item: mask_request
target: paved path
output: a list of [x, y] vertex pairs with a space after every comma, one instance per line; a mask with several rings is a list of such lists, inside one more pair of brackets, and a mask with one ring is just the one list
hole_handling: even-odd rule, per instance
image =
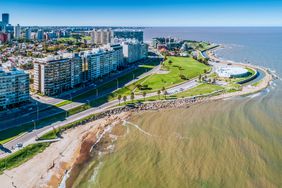
[[[118, 100], [114, 100], [109, 102], [108, 102], [98, 107], [91, 108], [89, 109], [76, 114], [68, 117], [64, 120], [62, 121], [56, 122], [44, 127], [22, 135], [19, 137], [9, 142], [4, 144], [3, 146], [6, 150], [10, 150], [13, 154], [13, 152], [16, 151], [11, 148], [16, 148], [17, 143], [22, 143], [24, 147], [31, 143], [34, 143], [36, 138], [37, 138], [46, 133], [54, 129], [68, 124], [88, 116], [92, 114], [94, 114], [102, 112], [109, 108], [117, 106], [120, 102]], [[180, 90], [181, 87], [185, 90], [190, 89], [197, 86], [198, 84], [195, 79], [182, 84], [178, 85], [167, 90], [169, 92], [181, 91]], [[155, 93], [148, 93], [146, 97], [157, 96], [157, 92], [153, 92]], [[0, 158], [1, 158], [7, 155], [7, 151], [6, 153], [2, 150], [0, 153]], [[143, 99], [143, 96], [139, 95], [136, 95], [134, 100]]]

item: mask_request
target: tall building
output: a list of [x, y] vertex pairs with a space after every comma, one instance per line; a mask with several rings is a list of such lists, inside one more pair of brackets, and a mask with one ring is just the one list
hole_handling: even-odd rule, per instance
[[15, 68], [11, 68], [10, 70], [6, 69], [4, 69], [0, 64], [0, 110], [6, 109], [8, 107], [12, 107], [19, 104], [29, 101], [30, 97], [29, 92], [29, 75], [23, 71]]
[[111, 31], [109, 30], [93, 30], [91, 34], [92, 38], [92, 42], [96, 44], [107, 44], [111, 42]]
[[15, 39], [19, 39], [21, 34], [21, 28], [19, 24], [16, 24], [18, 25], [14, 27], [14, 35]]
[[118, 69], [118, 67], [123, 65], [123, 56], [122, 47], [119, 45], [110, 46], [110, 45], [102, 48], [94, 49], [90, 51], [82, 52], [78, 55], [77, 53], [67, 57], [63, 57], [45, 58], [37, 60], [34, 64], [34, 89], [38, 92], [42, 94], [50, 96], [59, 94], [76, 86], [82, 83], [92, 81], [104, 76], [109, 75], [109, 73]]
[[42, 30], [38, 30], [36, 36], [37, 40], [39, 41], [43, 41], [44, 37], [44, 32]]
[[128, 40], [124, 42], [122, 42], [123, 52], [124, 57], [127, 63], [132, 63], [138, 61], [147, 57], [148, 55], [148, 45], [144, 43], [140, 42], [136, 40]]
[[31, 29], [29, 28], [28, 27], [25, 31], [25, 39], [27, 40], [31, 40]]
[[3, 13], [2, 16], [2, 22], [6, 25], [10, 24], [9, 23], [9, 14], [7, 13]]
[[112, 39], [118, 38], [119, 39], [134, 39], [140, 41], [138, 42], [143, 42], [143, 31], [141, 30], [136, 30], [120, 29], [116, 29], [118, 30], [113, 30], [112, 33]]
[[120, 67], [123, 66], [123, 57], [122, 46], [118, 45], [108, 45], [103, 48], [93, 49], [92, 51], [84, 52], [84, 54], [80, 57], [82, 57], [83, 69], [83, 80], [86, 81], [91, 80], [95, 80], [100, 77], [102, 77], [109, 74], [110, 72], [115, 71]]
[[71, 56], [66, 58], [62, 57], [46, 58], [40, 60], [34, 63], [34, 89], [38, 92], [45, 95], [50, 96], [59, 94], [72, 88], [81, 83], [81, 58], [76, 55]]

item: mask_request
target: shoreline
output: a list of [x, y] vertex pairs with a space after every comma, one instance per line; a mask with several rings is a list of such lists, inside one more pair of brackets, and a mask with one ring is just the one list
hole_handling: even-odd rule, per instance
[[[50, 145], [47, 149], [22, 165], [13, 169], [5, 171], [3, 175], [0, 175], [0, 181], [4, 183], [3, 186], [8, 188], [11, 187], [15, 187], [18, 185], [32, 187], [58, 187], [65, 178], [66, 172], [71, 173], [74, 166], [81, 164], [88, 159], [93, 146], [98, 143], [99, 145], [99, 139], [107, 127], [112, 124], [115, 125], [129, 118], [131, 114], [139, 111], [158, 110], [178, 108], [182, 107], [187, 108], [192, 105], [204, 102], [215, 101], [237, 96], [243, 96], [259, 92], [268, 87], [273, 78], [273, 76], [264, 68], [257, 66], [248, 64], [232, 62], [235, 65], [249, 67], [263, 71], [265, 75], [259, 82], [257, 86], [250, 86], [252, 85], [243, 86], [241, 91], [229, 93], [224, 93], [219, 95], [213, 96], [200, 97], [196, 100], [187, 97], [182, 99], [167, 100], [161, 101], [147, 102], [135, 109], [130, 109], [125, 107], [117, 108], [111, 108], [113, 109], [117, 109], [116, 113], [109, 114], [109, 116], [90, 122], [84, 125], [73, 128], [63, 133], [63, 139]], [[227, 64], [231, 62], [217, 58], [212, 52], [221, 47], [221, 44], [219, 47], [206, 51], [209, 58], [215, 61], [220, 61], [220, 63]]]

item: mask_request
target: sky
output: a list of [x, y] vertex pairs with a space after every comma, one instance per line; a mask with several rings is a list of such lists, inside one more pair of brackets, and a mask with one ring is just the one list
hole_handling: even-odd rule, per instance
[[69, 25], [76, 26], [282, 26], [282, 0], [0, 0], [0, 13], [10, 13], [10, 21], [13, 25], [18, 24], [25, 26], [32, 26], [36, 25], [41, 26], [65, 26]]

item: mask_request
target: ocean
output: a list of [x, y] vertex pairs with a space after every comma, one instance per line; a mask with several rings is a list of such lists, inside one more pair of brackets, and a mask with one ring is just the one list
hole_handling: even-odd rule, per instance
[[[259, 93], [242, 97], [235, 97], [227, 100], [215, 101], [194, 105], [187, 109], [174, 109], [155, 112], [145, 112], [136, 114], [129, 120], [134, 124], [126, 124], [126, 126], [120, 126], [114, 145], [107, 143], [107, 147], [112, 149], [112, 153], [103, 155], [101, 151], [97, 151], [81, 170], [79, 175], [74, 181], [74, 187], [141, 187], [246, 187], [282, 187], [282, 82], [280, 78], [273, 81], [269, 87]], [[258, 27], [249, 28], [245, 27], [216, 28], [204, 27], [198, 28], [186, 27], [164, 28], [146, 28], [144, 32], [145, 41], [149, 41], [152, 37], [169, 36], [184, 39], [207, 41], [224, 45], [224, 48], [216, 51], [216, 55], [223, 59], [253, 64], [265, 67], [279, 76], [282, 76], [282, 28]]]

